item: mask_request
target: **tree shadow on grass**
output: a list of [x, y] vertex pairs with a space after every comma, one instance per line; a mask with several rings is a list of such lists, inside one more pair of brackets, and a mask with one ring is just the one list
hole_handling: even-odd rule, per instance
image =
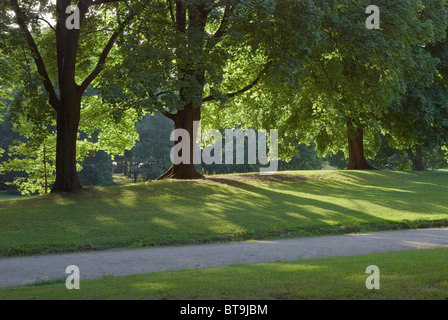
[[[410, 221], [418, 219], [432, 221], [432, 216], [441, 213], [447, 213], [448, 201], [444, 198], [430, 199], [419, 197], [419, 193], [428, 194], [427, 187], [416, 182], [427, 182], [418, 175], [406, 174], [406, 179], [396, 183], [391, 182], [384, 186], [384, 181], [399, 176], [389, 172], [359, 173], [337, 172], [346, 179], [333, 180], [286, 174], [270, 176], [249, 175], [236, 178], [228, 176], [212, 177], [203, 181], [163, 181], [109, 188], [93, 188], [82, 194], [64, 197], [45, 198], [29, 203], [34, 207], [24, 214], [22, 205], [10, 206], [11, 210], [17, 207], [9, 216], [10, 221], [2, 224], [0, 242], [8, 245], [0, 250], [4, 255], [7, 250], [12, 254], [21, 250], [31, 252], [76, 251], [130, 246], [134, 247], [160, 245], [182, 244], [292, 236], [305, 236], [412, 227], [412, 223], [405, 222], [399, 215], [402, 210]], [[431, 191], [440, 194], [446, 189], [446, 185], [435, 183]], [[395, 214], [379, 214], [377, 210], [389, 211]], [[422, 212], [423, 208], [431, 208], [426, 212]]]

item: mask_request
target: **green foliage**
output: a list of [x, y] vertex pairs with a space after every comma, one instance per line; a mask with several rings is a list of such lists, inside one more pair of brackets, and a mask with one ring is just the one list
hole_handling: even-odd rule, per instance
[[380, 146], [375, 156], [370, 158], [370, 161], [373, 166], [378, 169], [401, 170], [411, 170], [412, 165], [411, 161], [404, 151], [396, 149], [393, 145], [393, 137], [389, 135], [380, 135]]
[[[87, 180], [101, 181], [93, 172], [90, 153], [104, 151], [113, 158], [132, 149], [129, 160], [139, 164], [139, 172], [147, 178], [154, 178], [168, 164], [170, 143], [164, 135], [170, 125], [159, 118], [145, 119], [135, 126], [146, 112], [175, 112], [191, 105], [202, 108], [202, 128], [258, 128], [279, 130], [279, 153], [285, 167], [300, 166], [303, 160], [306, 168], [318, 168], [322, 161], [304, 145], [315, 145], [319, 155], [341, 160], [347, 155], [347, 138], [352, 136], [354, 128], [362, 128], [365, 136], [365, 153], [383, 168], [406, 168], [409, 162], [403, 160], [399, 150], [420, 145], [437, 150], [448, 144], [448, 102], [447, 87], [448, 45], [445, 39], [448, 20], [447, 0], [406, 0], [392, 3], [387, 0], [378, 0], [375, 4], [381, 8], [381, 30], [368, 30], [365, 25], [367, 1], [301, 0], [226, 0], [213, 2], [200, 0], [181, 2], [155, 0], [122, 2], [91, 7], [80, 32], [74, 78], [79, 85], [93, 70], [113, 31], [132, 10], [137, 16], [132, 25], [116, 41], [102, 70], [82, 98], [80, 136], [77, 148], [79, 171], [84, 163]], [[8, 148], [12, 163], [3, 169], [7, 171], [31, 167], [34, 162], [41, 177], [42, 151], [53, 153], [56, 112], [51, 107], [33, 56], [28, 50], [24, 34], [15, 26], [8, 2], [1, 2], [0, 7], [0, 108], [7, 106], [16, 130], [23, 136], [20, 142], [0, 144], [0, 154], [6, 155]], [[56, 18], [54, 7], [50, 1], [32, 1], [22, 3], [26, 21], [58, 95], [59, 89], [55, 31], [37, 17], [47, 13]], [[42, 185], [42, 179], [32, 178], [37, 174], [27, 169], [29, 181]], [[183, 8], [187, 8], [185, 26], [179, 21]], [[385, 133], [392, 136], [386, 147], [381, 140]], [[199, 12], [206, 16], [203, 26]], [[250, 165], [240, 170], [254, 170]], [[53, 170], [50, 160], [48, 170]]]
[[325, 159], [318, 156], [318, 153], [315, 148], [315, 144], [313, 143], [309, 145], [302, 144], [297, 147], [297, 154], [293, 156], [291, 160], [287, 162], [285, 161], [279, 161], [279, 171], [290, 170], [321, 170], [324, 166]]
[[16, 174], [8, 172], [2, 169], [2, 162], [7, 160], [9, 154], [6, 152], [11, 145], [14, 144], [14, 141], [21, 141], [21, 136], [15, 132], [14, 132], [12, 123], [8, 120], [8, 116], [7, 109], [3, 109], [5, 110], [0, 111], [0, 115], [4, 117], [4, 122], [0, 122], [0, 148], [3, 152], [0, 151], [0, 189], [8, 189], [6, 182], [11, 182], [18, 176], [17, 172]]
[[445, 154], [445, 158], [448, 164], [448, 148], [447, 146], [443, 146], [442, 149], [443, 152], [444, 150]]
[[93, 95], [94, 96], [85, 97], [82, 106], [81, 115], [80, 130], [85, 133], [91, 138], [93, 133], [97, 134], [96, 142], [92, 149], [104, 151], [111, 155], [123, 155], [125, 150], [130, 150], [135, 144], [139, 137], [135, 124], [142, 116], [134, 109], [130, 108], [121, 109], [113, 108], [107, 103], [103, 103], [100, 97]]
[[329, 155], [324, 158], [329, 166], [333, 168], [339, 169], [341, 170], [346, 168], [347, 166], [347, 159], [344, 152], [342, 151], [340, 151], [334, 154], [330, 155]]
[[[112, 115], [104, 111], [104, 105], [97, 108], [89, 104], [85, 109], [88, 116], [84, 116], [86, 123], [81, 125], [81, 129], [85, 128], [89, 135], [80, 133], [77, 145], [77, 171], [83, 171], [83, 165], [88, 165], [81, 176], [87, 185], [97, 184], [102, 185], [108, 185], [112, 184], [110, 157], [100, 151], [105, 150], [110, 154], [122, 154], [125, 148], [131, 149], [138, 136], [135, 130], [134, 122], [136, 121], [135, 114], [132, 110], [125, 112], [114, 120]], [[27, 175], [15, 178], [11, 184], [16, 185], [22, 194], [46, 194], [50, 190], [55, 178], [56, 134], [52, 120], [48, 119], [51, 123], [45, 126], [41, 123], [37, 114], [30, 117], [31, 121], [27, 121], [24, 115], [26, 107], [21, 107], [25, 108], [14, 118], [14, 129], [26, 140], [9, 144], [8, 160], [3, 162], [3, 172], [22, 172]], [[98, 165], [95, 161], [83, 160], [98, 153], [103, 160]], [[93, 131], [96, 125], [103, 125], [104, 131]], [[104, 123], [112, 123], [105, 127]], [[33, 107], [28, 109], [34, 111]]]
[[172, 129], [172, 122], [160, 114], [150, 115], [152, 114], [147, 114], [143, 119], [136, 124], [136, 126], [140, 139], [128, 155], [130, 161], [137, 164], [138, 168], [133, 170], [137, 170], [138, 175], [142, 176], [143, 180], [157, 179], [171, 164], [170, 153], [173, 144], [170, 140], [170, 136]]
[[[207, 124], [215, 127], [232, 123], [242, 124], [247, 127], [278, 128], [280, 133], [280, 154], [283, 159], [288, 159], [296, 152], [292, 146], [298, 141], [308, 143], [314, 140], [321, 156], [335, 154], [340, 150], [347, 152], [347, 139], [351, 132], [347, 128], [348, 119], [364, 130], [366, 156], [373, 157], [379, 147], [380, 124], [383, 116], [387, 116], [391, 104], [400, 100], [410, 80], [420, 83], [430, 83], [437, 75], [437, 59], [428, 54], [423, 47], [444, 38], [447, 24], [447, 5], [445, 1], [408, 1], [392, 3], [383, 0], [376, 3], [381, 9], [381, 30], [368, 30], [365, 25], [366, 17], [365, 10], [371, 3], [367, 1], [306, 1], [278, 2], [278, 8], [296, 6], [302, 10], [283, 10], [289, 13], [280, 14], [275, 17], [282, 20], [281, 26], [288, 26], [287, 31], [297, 37], [296, 42], [286, 41], [280, 29], [279, 35], [282, 42], [293, 43], [304, 52], [292, 57], [283, 51], [278, 60], [279, 64], [264, 77], [255, 90], [226, 104], [224, 109], [218, 105], [207, 106], [204, 113]], [[311, 28], [295, 23], [283, 23], [294, 19], [308, 21]], [[308, 14], [302, 17], [301, 12]]]
[[[434, 34], [433, 38], [428, 38], [428, 32], [424, 31], [434, 20], [420, 13], [426, 8], [418, 2], [412, 1], [390, 4], [376, 3], [381, 9], [381, 30], [367, 30], [364, 24], [363, 13], [369, 2], [360, 1], [355, 4], [351, 1], [343, 2], [338, 1], [338, 5], [323, 22], [328, 41], [313, 55], [311, 73], [306, 82], [305, 95], [313, 101], [313, 116], [315, 120], [318, 148], [324, 154], [333, 153], [339, 150], [346, 150], [345, 141], [350, 134], [344, 128], [349, 118], [370, 137], [365, 137], [366, 156], [374, 155], [379, 145], [377, 137], [379, 117], [388, 112], [388, 107], [393, 101], [397, 101], [406, 86], [406, 75], [412, 74], [414, 81], [429, 81], [435, 76], [435, 60], [423, 50], [422, 45], [428, 41], [435, 41], [440, 34]], [[435, 18], [446, 26], [446, 6]], [[324, 133], [325, 139], [319, 138]]]
[[91, 149], [89, 156], [85, 158], [82, 164], [82, 169], [78, 175], [80, 180], [83, 185], [88, 186], [104, 186], [113, 185], [112, 170], [112, 163], [110, 155], [101, 150], [97, 152]]
[[433, 170], [446, 169], [448, 168], [448, 162], [447, 162], [445, 157], [445, 153], [442, 148], [441, 148], [437, 146], [429, 146], [424, 148], [423, 149], [423, 153], [424, 167], [429, 170]]
[[[23, 135], [25, 141], [9, 147], [9, 154], [11, 158], [6, 161], [4, 169], [8, 171], [22, 170], [28, 174], [15, 181], [24, 192], [42, 192], [41, 181], [35, 175], [43, 171], [38, 168], [41, 162], [39, 150], [47, 150], [51, 155], [48, 169], [53, 175], [55, 150], [46, 146], [45, 141], [55, 141], [56, 127], [56, 112], [59, 108], [55, 100], [61, 100], [64, 85], [61, 75], [71, 70], [62, 70], [57, 58], [61, 51], [61, 39], [56, 39], [57, 35], [69, 36], [59, 32], [57, 26], [48, 26], [49, 22], [43, 20], [49, 15], [60, 24], [65, 24], [56, 13], [56, 6], [51, 1], [29, 1], [19, 4], [22, 15], [13, 12], [14, 2], [1, 3], [0, 10], [4, 14], [0, 19], [0, 48], [2, 55], [0, 61], [2, 86], [0, 88], [0, 100], [7, 94], [14, 102], [8, 109], [16, 131]], [[97, 97], [98, 93], [91, 86], [84, 92], [82, 118], [79, 133], [87, 132], [87, 136], [79, 140], [77, 146], [77, 169], [81, 171], [83, 159], [93, 151], [105, 150], [111, 154], [122, 154], [126, 148], [131, 149], [138, 137], [134, 125], [139, 116], [136, 111], [125, 108], [115, 109], [105, 104]], [[97, 68], [107, 69], [110, 65], [101, 61], [110, 40], [129, 12], [125, 4], [91, 5], [88, 13], [83, 21], [79, 39], [76, 43], [76, 67], [73, 71], [73, 76], [77, 84], [77, 90], [83, 87], [82, 83]], [[109, 56], [113, 62], [116, 53], [116, 47], [112, 46]], [[90, 135], [98, 129], [102, 129], [97, 139], [93, 140]], [[52, 102], [49, 87], [53, 86], [56, 96]], [[36, 173], [30, 171], [33, 161], [36, 165]], [[46, 179], [46, 190], [54, 180]], [[64, 50], [70, 51], [69, 45]], [[33, 52], [33, 44], [37, 48]]]
[[[48, 102], [48, 95], [44, 88], [33, 57], [28, 50], [24, 35], [12, 24], [11, 15], [1, 18], [1, 25], [5, 31], [1, 38], [0, 49], [6, 55], [0, 59], [0, 77], [2, 81], [0, 101], [4, 101], [6, 94], [13, 102], [8, 108], [9, 117], [14, 124], [14, 130], [23, 136], [20, 142], [14, 143], [10, 140], [3, 148], [8, 151], [8, 158], [3, 157], [5, 172], [24, 172], [12, 182], [24, 193], [45, 193], [54, 181], [54, 167], [56, 136], [56, 113]], [[87, 132], [77, 143], [77, 170], [81, 171], [83, 160], [92, 151], [106, 150], [110, 154], [122, 154], [126, 148], [131, 149], [138, 137], [134, 125], [139, 116], [134, 110], [117, 110], [102, 102], [93, 88], [89, 87], [83, 99], [80, 128], [80, 133]], [[77, 55], [76, 78], [79, 84], [91, 71], [97, 61], [91, 57], [99, 57], [108, 39], [110, 31], [114, 29], [116, 21], [120, 18], [121, 12], [113, 13], [115, 9], [102, 7], [97, 10], [91, 9], [91, 13], [84, 22]], [[55, 46], [55, 33], [46, 23], [40, 24], [37, 18], [45, 13], [54, 14], [54, 6], [42, 1], [37, 8], [31, 0], [23, 9], [27, 17], [31, 33], [43, 59], [47, 71], [55, 86], [55, 91], [59, 94], [56, 50], [52, 50]], [[47, 156], [46, 170], [42, 168], [43, 161], [42, 154], [44, 149]], [[91, 136], [98, 128], [102, 129], [98, 137], [92, 140]], [[115, 55], [113, 50], [111, 56]]]
[[[28, 141], [27, 143], [21, 142], [16, 145], [9, 148], [9, 155], [12, 159], [3, 163], [3, 170], [8, 171], [26, 172], [26, 177], [17, 177], [13, 182], [7, 184], [15, 185], [21, 193], [25, 195], [36, 194], [48, 194], [51, 186], [54, 182], [55, 176], [55, 168], [54, 164], [55, 150], [55, 138], [53, 135], [52, 139], [44, 140], [38, 143], [34, 141]], [[37, 138], [34, 136], [33, 140]]]
[[[21, 141], [11, 142], [8, 146], [8, 156], [3, 163], [3, 172], [21, 172], [26, 174], [15, 177], [13, 181], [8, 183], [10, 185], [15, 185], [22, 194], [48, 194], [55, 179], [56, 137], [54, 129], [43, 128], [39, 131], [29, 122], [25, 123], [23, 120], [13, 127], [23, 137]], [[97, 148], [101, 144], [93, 139], [88, 139], [84, 133], [82, 139], [78, 139], [77, 148], [77, 170], [82, 172], [81, 176], [86, 185], [110, 185], [112, 182], [111, 171], [111, 161], [110, 157]], [[98, 154], [97, 160], [101, 158], [100, 163], [88, 159]], [[120, 142], [120, 138], [115, 139]], [[82, 168], [85, 164], [86, 168]]]
[[392, 142], [395, 147], [401, 150], [409, 149], [418, 146], [440, 151], [441, 147], [448, 144], [448, 74], [447, 70], [448, 60], [448, 39], [444, 38], [434, 43], [427, 44], [424, 49], [425, 52], [438, 62], [436, 64], [437, 71], [436, 76], [433, 81], [425, 83], [417, 82], [411, 77], [407, 76], [405, 80], [409, 82], [407, 92], [401, 96], [401, 100], [394, 104], [390, 108], [390, 112], [383, 117], [382, 122], [383, 129], [394, 137]]

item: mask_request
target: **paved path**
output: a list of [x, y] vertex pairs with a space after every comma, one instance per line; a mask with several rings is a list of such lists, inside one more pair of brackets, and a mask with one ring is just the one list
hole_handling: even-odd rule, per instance
[[204, 268], [237, 264], [246, 264], [268, 262], [280, 260], [287, 261], [323, 257], [356, 255], [382, 252], [441, 247], [448, 247], [448, 228], [396, 231], [350, 235], [330, 236], [262, 241], [240, 242], [186, 246], [149, 248], [127, 250], [125, 249], [41, 256], [34, 256], [0, 259], [0, 287], [16, 286], [39, 281], [66, 278], [65, 270], [68, 265], [75, 265], [79, 267], [81, 280], [97, 278], [105, 276], [115, 276], [162, 271], [167, 270]]

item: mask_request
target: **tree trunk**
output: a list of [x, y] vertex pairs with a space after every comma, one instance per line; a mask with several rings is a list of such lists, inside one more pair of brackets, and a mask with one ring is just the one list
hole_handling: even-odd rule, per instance
[[364, 135], [363, 129], [359, 128], [354, 128], [352, 123], [350, 120], [348, 123], [349, 131], [353, 129], [355, 133], [355, 137], [351, 137], [349, 133], [348, 143], [349, 157], [349, 161], [347, 169], [350, 170], [375, 170], [367, 161], [365, 158], [364, 153], [363, 137]]
[[416, 151], [415, 154], [411, 148], [406, 149], [406, 151], [410, 158], [412, 162], [412, 169], [415, 171], [423, 171], [425, 170], [423, 161], [423, 157], [421, 145], [416, 147]]
[[62, 192], [76, 192], [81, 190], [82, 186], [78, 178], [76, 167], [76, 148], [78, 131], [80, 116], [80, 98], [74, 91], [69, 94], [61, 92], [61, 103], [58, 109], [57, 116], [57, 135], [56, 158], [56, 180], [52, 189], [51, 193]]
[[[187, 6], [181, 1], [176, 1], [176, 22], [178, 31], [184, 34], [188, 44], [185, 49], [177, 50], [179, 65], [179, 70], [181, 87], [179, 93], [181, 104], [185, 106], [183, 110], [178, 110], [175, 114], [165, 115], [173, 121], [175, 129], [183, 129], [187, 131], [190, 137], [189, 146], [189, 160], [172, 165], [167, 171], [158, 178], [158, 180], [171, 178], [176, 179], [204, 179], [203, 175], [198, 172], [194, 165], [194, 159], [195, 143], [194, 138], [198, 132], [194, 132], [194, 121], [200, 121], [201, 117], [201, 110], [204, 91], [205, 75], [204, 61], [202, 61], [206, 36], [206, 32], [205, 28], [210, 11], [205, 1], [193, 2]], [[175, 146], [182, 141], [180, 139], [175, 142]], [[183, 154], [175, 155], [181, 157]]]
[[123, 159], [125, 160], [122, 160], [122, 164], [123, 168], [122, 172], [124, 176], [127, 176], [128, 174], [128, 164], [127, 159]]
[[48, 193], [48, 180], [47, 165], [47, 161], [46, 146], [46, 142], [44, 138], [43, 153], [43, 157], [44, 175], [44, 183], [45, 195], [49, 194]]
[[[157, 180], [170, 179], [204, 179], [203, 175], [194, 167], [194, 145], [195, 143], [194, 138], [198, 132], [194, 132], [194, 121], [200, 121], [200, 117], [201, 113], [200, 108], [193, 108], [191, 106], [179, 111], [173, 115], [174, 129], [185, 129], [189, 134], [189, 159], [188, 163], [173, 164], [165, 173], [160, 176]], [[173, 144], [176, 145], [183, 140], [180, 138]], [[182, 151], [177, 155], [174, 156], [182, 157]]]

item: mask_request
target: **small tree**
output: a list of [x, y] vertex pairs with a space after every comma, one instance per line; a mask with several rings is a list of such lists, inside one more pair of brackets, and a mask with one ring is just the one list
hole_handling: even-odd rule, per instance
[[55, 135], [49, 136], [45, 132], [40, 135], [35, 134], [26, 142], [19, 142], [15, 145], [9, 148], [9, 155], [12, 159], [3, 163], [3, 171], [13, 171], [26, 173], [26, 177], [19, 177], [15, 178], [14, 182], [6, 184], [15, 185], [22, 194], [28, 195], [37, 193], [40, 194], [48, 194], [54, 182], [55, 176]]

